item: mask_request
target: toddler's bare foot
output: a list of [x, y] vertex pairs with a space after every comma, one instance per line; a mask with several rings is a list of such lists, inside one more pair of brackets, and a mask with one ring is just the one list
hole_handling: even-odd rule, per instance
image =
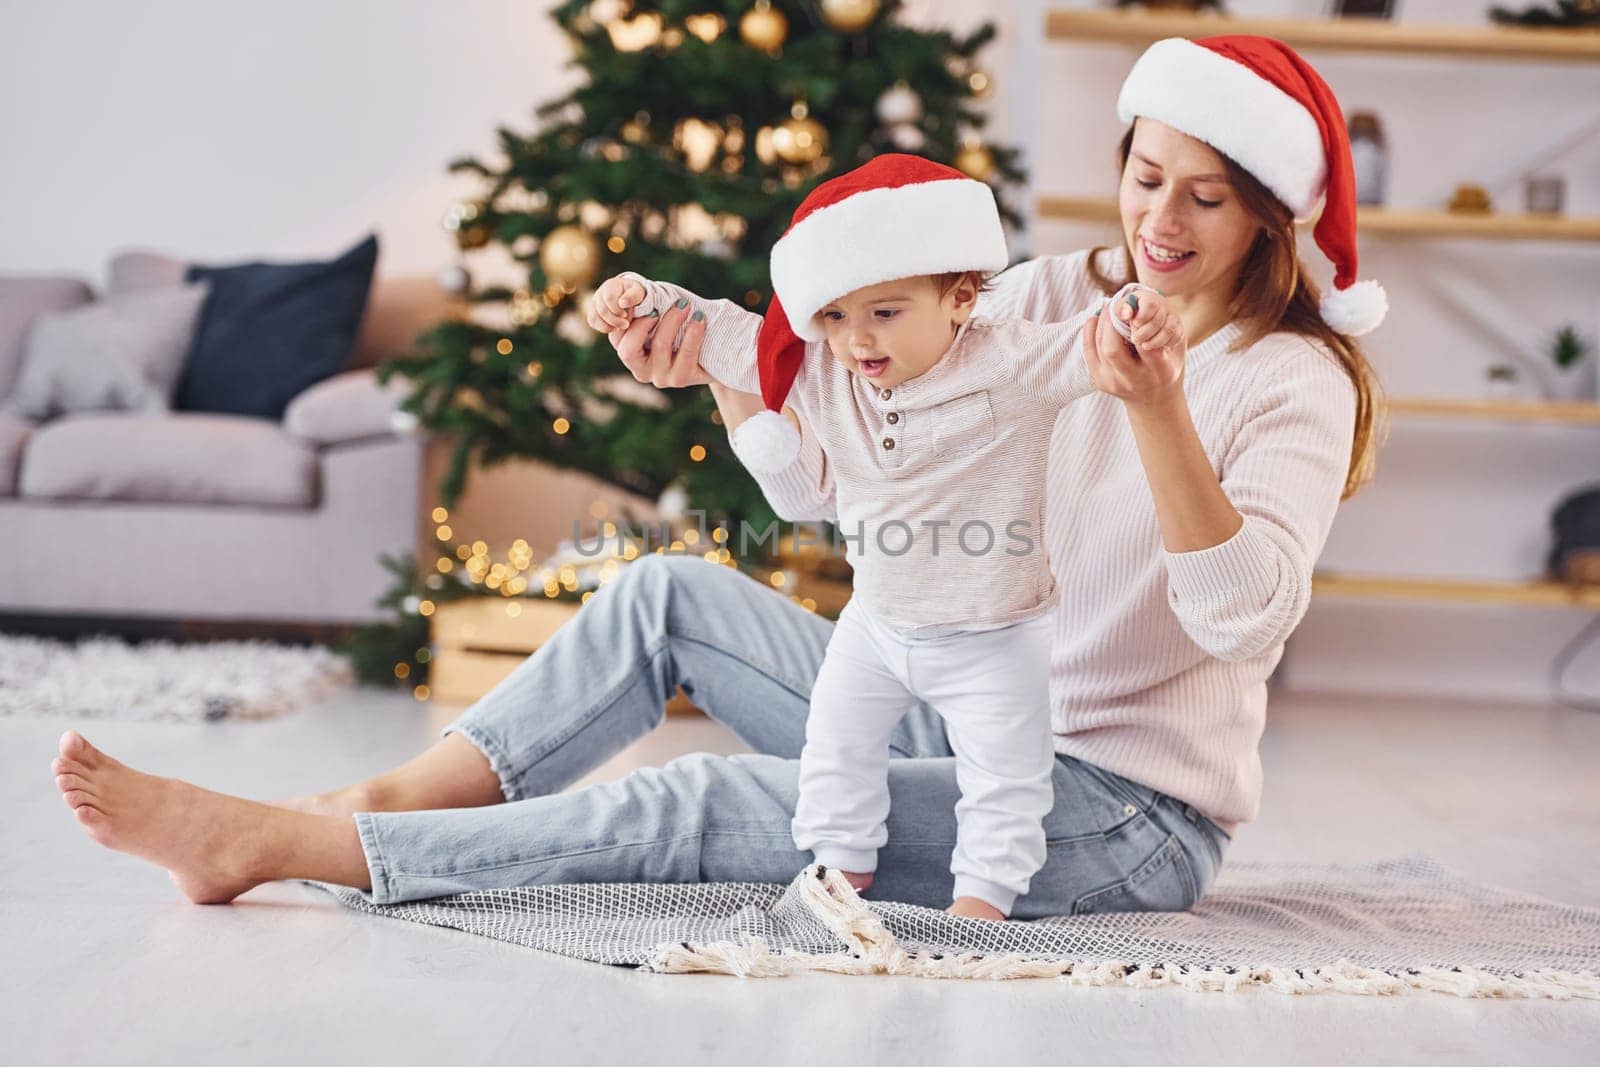
[[166, 868], [181, 891], [196, 903], [224, 903], [266, 880], [255, 875], [264, 842], [260, 812], [274, 810], [264, 805], [214, 793], [175, 779], [160, 778], [135, 771], [99, 751], [74, 730], [66, 732], [59, 743], [60, 756], [51, 763], [59, 790], [88, 835], [103, 846], [126, 852]]
[[1005, 920], [1006, 916], [996, 908], [981, 899], [967, 896], [963, 896], [956, 899], [950, 907], [946, 909], [947, 913], [956, 916], [969, 917], [994, 920]]
[[856, 892], [863, 893], [870, 887], [874, 879], [874, 873], [858, 873], [841, 871]]

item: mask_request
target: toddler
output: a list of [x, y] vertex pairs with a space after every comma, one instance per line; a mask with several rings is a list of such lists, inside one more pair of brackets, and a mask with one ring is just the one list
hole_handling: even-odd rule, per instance
[[[1042, 541], [1047, 444], [1061, 406], [1093, 391], [1079, 336], [1098, 308], [1054, 325], [973, 316], [984, 279], [1008, 263], [1003, 230], [991, 188], [951, 168], [914, 156], [890, 154], [823, 184], [806, 197], [770, 257], [775, 296], [764, 318], [727, 301], [708, 301], [670, 284], [626, 273], [605, 281], [590, 304], [590, 324], [605, 333], [676, 304], [707, 318], [700, 365], [729, 388], [762, 394], [766, 409], [739, 425], [730, 438], [742, 461], [754, 471], [780, 471], [794, 463], [805, 431], [814, 434], [835, 482], [838, 530], [853, 570], [853, 595], [839, 618], [811, 694], [793, 832], [796, 845], [866, 889], [886, 841], [888, 745], [892, 729], [920, 698], [945, 718], [959, 786], [952, 913], [1006, 917], [1047, 857], [1042, 820], [1052, 806], [1053, 743], [1048, 695], [1048, 655], [1057, 593]], [[1152, 337], [1180, 326], [1159, 295], [1146, 289], [1108, 318], [1118, 333]], [[784, 416], [787, 401], [801, 418]]]

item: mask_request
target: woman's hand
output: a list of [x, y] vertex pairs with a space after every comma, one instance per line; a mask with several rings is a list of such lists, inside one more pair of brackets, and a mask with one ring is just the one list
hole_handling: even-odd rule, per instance
[[[1139, 289], [1137, 309], [1125, 299], [1093, 316], [1084, 328], [1083, 341], [1087, 368], [1097, 387], [1131, 405], [1157, 405], [1181, 397], [1186, 344], [1182, 323], [1178, 315], [1155, 290]], [[1123, 340], [1109, 318], [1113, 313], [1131, 328], [1131, 344]]]
[[681, 306], [675, 305], [658, 316], [653, 314], [633, 320], [626, 327], [610, 329], [607, 335], [624, 366], [637, 380], [662, 388], [675, 388], [713, 384], [713, 379], [699, 365], [699, 353], [707, 322], [698, 312], [692, 316], [686, 302]]

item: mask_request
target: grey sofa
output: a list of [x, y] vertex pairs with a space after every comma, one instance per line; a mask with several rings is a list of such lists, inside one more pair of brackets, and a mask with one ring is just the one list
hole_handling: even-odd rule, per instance
[[[329, 624], [360, 623], [380, 616], [373, 604], [392, 580], [377, 561], [378, 554], [415, 551], [421, 530], [422, 439], [395, 432], [390, 419], [404, 385], [379, 386], [370, 367], [407, 346], [420, 328], [444, 314], [444, 298], [429, 278], [375, 279], [352, 368], [298, 394], [279, 423], [264, 419], [188, 412], [99, 412], [68, 415], [38, 425], [0, 411], [0, 615]], [[39, 315], [83, 304], [96, 296], [88, 283], [78, 278], [0, 276], [0, 399], [8, 394], [16, 378], [28, 329]], [[108, 293], [181, 281], [185, 264], [150, 252], [127, 252], [113, 259]]]

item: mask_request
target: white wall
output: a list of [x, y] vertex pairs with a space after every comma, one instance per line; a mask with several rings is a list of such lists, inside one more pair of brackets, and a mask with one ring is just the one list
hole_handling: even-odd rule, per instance
[[71, 272], [103, 285], [107, 259], [117, 250], [138, 244], [217, 263], [250, 258], [318, 258], [339, 251], [372, 228], [380, 233], [382, 274], [432, 273], [452, 255], [440, 218], [454, 198], [475, 188], [470, 178], [445, 175], [449, 159], [493, 150], [496, 124], [532, 128], [532, 108], [571, 81], [565, 39], [545, 14], [545, 4], [496, 0], [282, 0], [253, 4], [150, 0], [127, 4], [95, 0], [6, 1], [0, 12], [0, 199], [7, 224], [0, 245], [0, 272]]
[[[442, 174], [450, 157], [492, 151], [496, 124], [533, 129], [532, 109], [568, 84], [566, 45], [538, 2], [291, 0], [249, 6], [168, 0], [131, 4], [6, 0], [0, 16], [0, 200], [7, 212], [0, 271], [66, 271], [100, 282], [110, 253], [137, 244], [203, 259], [326, 256], [375, 227], [383, 240], [382, 272], [431, 274], [454, 255], [439, 215], [474, 183]], [[1542, 564], [1548, 509], [1570, 486], [1600, 479], [1600, 430], [1399, 420], [1381, 457], [1379, 481], [1344, 507], [1322, 562], [1330, 568], [1414, 575], [1532, 578]], [[1600, 337], [1600, 249], [1593, 245], [1364, 239], [1361, 273], [1386, 285], [1395, 310], [1367, 347], [1393, 393], [1475, 397], [1489, 362], [1540, 358], [1528, 349], [1564, 321]], [[1382, 116], [1390, 146], [1389, 201], [1396, 206], [1440, 206], [1458, 182], [1497, 182], [1562, 128], [1600, 110], [1600, 67], [1332, 55], [1312, 56], [1349, 111], [1372, 108]], [[1289, 683], [1538, 696], [1546, 660], [1586, 617], [1576, 612], [1330, 601], [1317, 603], [1291, 645]], [[1004, 33], [987, 57], [996, 79], [996, 137], [1030, 145], [1036, 193], [1109, 194], [1113, 188], [1114, 100], [1135, 48], [1047, 42], [1038, 53], [1037, 85], [1017, 63], [1034, 2], [912, 0], [910, 18], [966, 27], [992, 15]], [[1569, 213], [1600, 215], [1600, 137], [1565, 159]], [[1486, 4], [1443, 0], [1401, 0], [1403, 21], [1480, 23]], [[1107, 239], [1099, 227], [1047, 222], [1029, 236], [1034, 253], [1067, 251]], [[1230, 10], [1245, 15], [1318, 15], [1324, 0], [1230, 0]], [[1304, 254], [1322, 279], [1330, 272], [1309, 242]], [[1498, 202], [1515, 211], [1521, 192], [1512, 186]]]

